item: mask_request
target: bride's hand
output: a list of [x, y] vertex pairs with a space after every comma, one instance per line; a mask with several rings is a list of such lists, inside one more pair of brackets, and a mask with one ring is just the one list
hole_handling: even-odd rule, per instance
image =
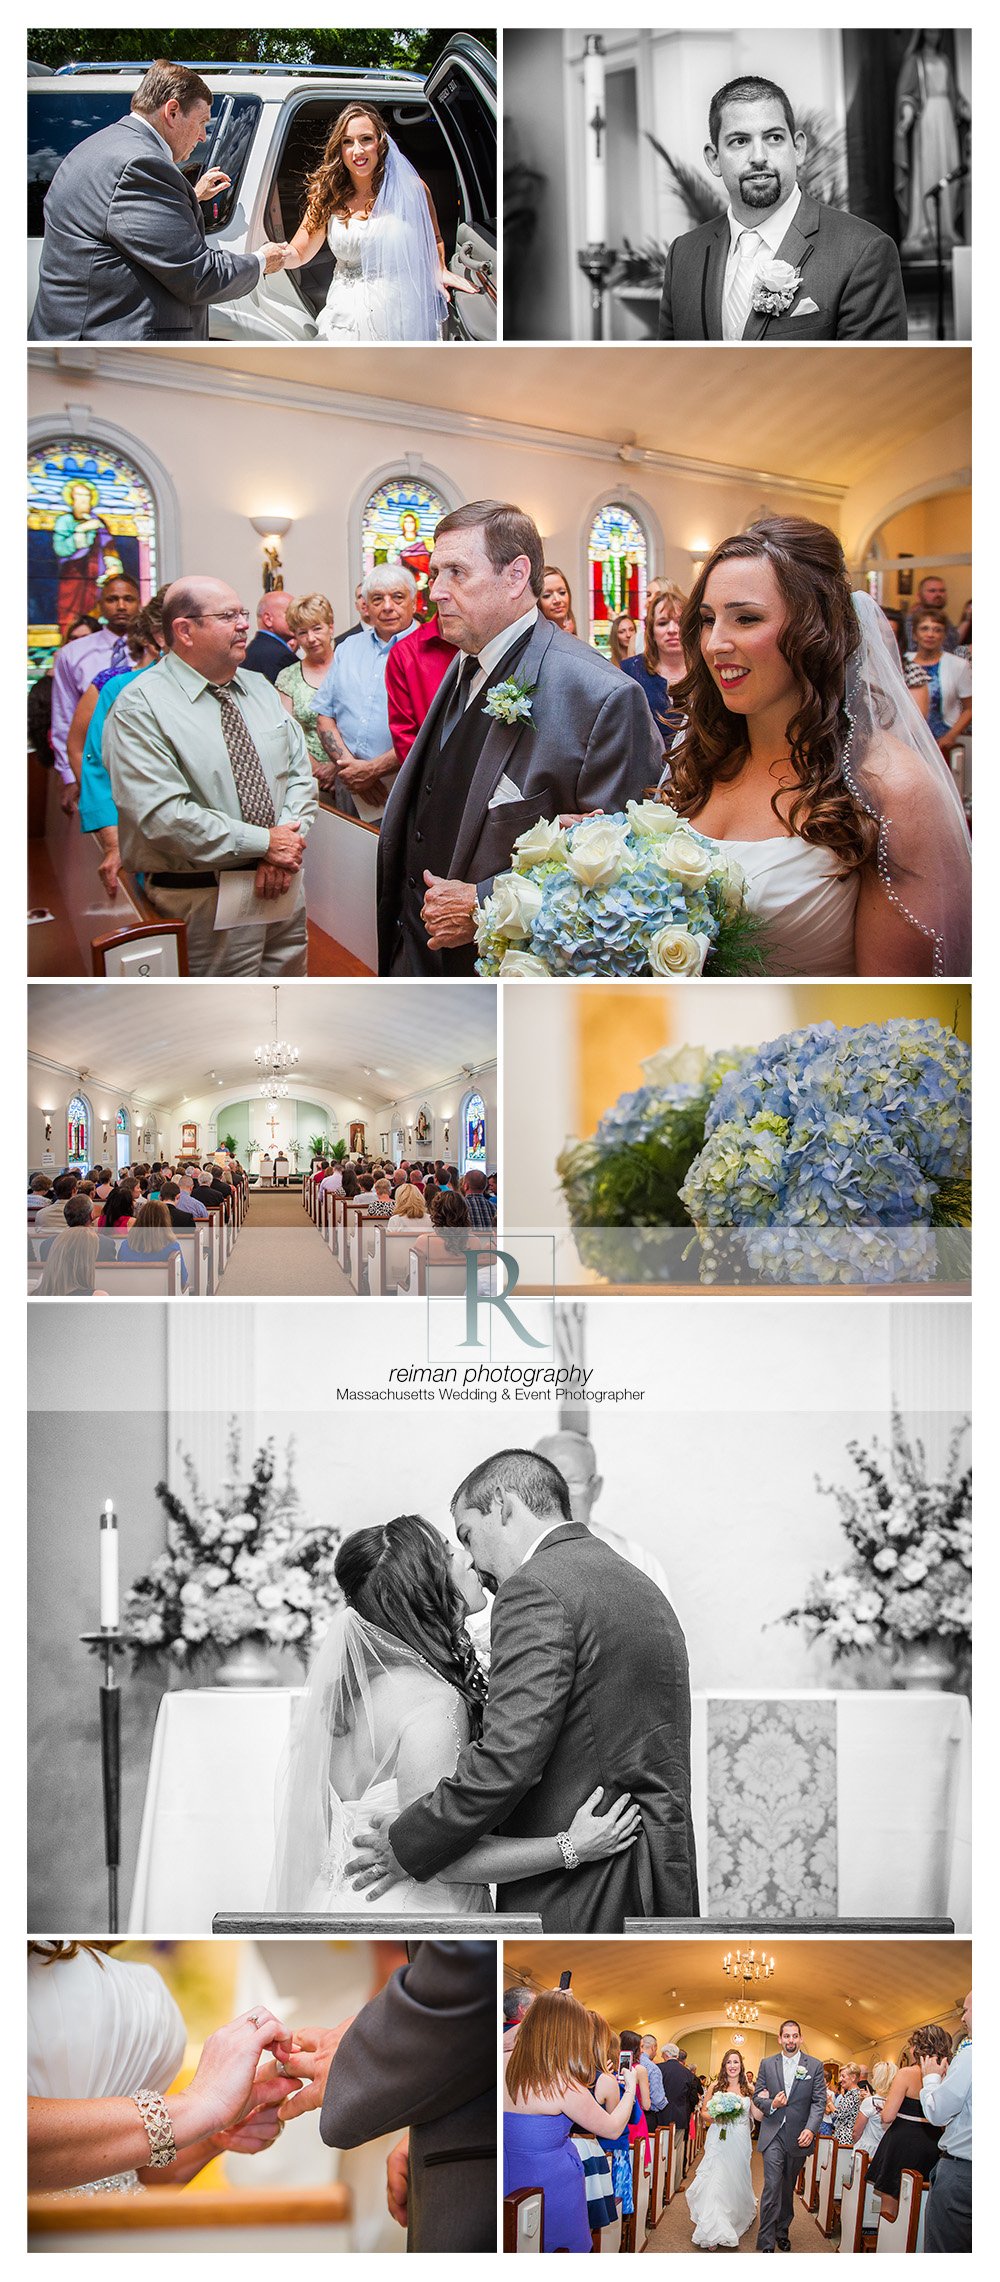
[[482, 289], [477, 285], [454, 273], [447, 266], [441, 270], [439, 280], [442, 290], [446, 295], [450, 292], [460, 292], [476, 295], [480, 294]]
[[604, 1815], [595, 1811], [602, 1796], [602, 1786], [598, 1786], [576, 1812], [566, 1834], [581, 1862], [602, 1859], [627, 1850], [634, 1844], [642, 1829], [640, 1810], [627, 1794], [618, 1798]]
[[258, 2064], [264, 2051], [287, 2041], [287, 2033], [275, 2015], [262, 2005], [212, 2033], [206, 2040], [194, 2078], [177, 2100], [185, 2111], [185, 2138], [204, 2136], [233, 2127], [254, 2104], [253, 2091]]

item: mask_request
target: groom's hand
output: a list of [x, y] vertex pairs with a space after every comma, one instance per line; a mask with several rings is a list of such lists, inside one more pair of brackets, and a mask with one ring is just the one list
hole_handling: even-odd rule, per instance
[[811, 2130], [805, 2128], [798, 2136], [798, 2140], [797, 2144], [803, 2149], [807, 2149], [812, 2143], [814, 2135]]
[[389, 1825], [393, 1818], [389, 1813], [372, 1815], [367, 1832], [354, 1840], [348, 1875], [351, 1886], [372, 1900], [380, 1897], [405, 1876], [392, 1851], [387, 1834]]
[[408, 2134], [406, 2134], [389, 2154], [386, 2165], [387, 2203], [389, 2214], [398, 2225], [405, 2228], [408, 2222], [408, 2191], [409, 2175], [408, 2152]]
[[270, 275], [284, 267], [285, 256], [288, 249], [285, 243], [272, 243], [268, 242], [259, 250], [264, 257], [264, 275]]
[[427, 933], [428, 947], [434, 951], [473, 943], [476, 934], [475, 917], [478, 907], [478, 896], [475, 884], [442, 878], [426, 870], [423, 875], [426, 891], [420, 915]]
[[332, 2029], [303, 2028], [285, 2043], [275, 2043], [274, 2058], [290, 2077], [306, 2080], [281, 2103], [279, 2114], [282, 2124], [322, 2105], [330, 2066], [342, 2040], [355, 2016], [350, 2016]]

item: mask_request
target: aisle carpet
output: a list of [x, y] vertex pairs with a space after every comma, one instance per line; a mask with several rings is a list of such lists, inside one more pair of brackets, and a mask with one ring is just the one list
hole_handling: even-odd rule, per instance
[[224, 1297], [352, 1295], [352, 1286], [312, 1222], [304, 1212], [299, 1191], [251, 1192], [248, 1213], [218, 1288]]
[[[658, 2252], [703, 2254], [692, 2244], [692, 2222], [688, 2213], [686, 2194], [682, 2193], [674, 2198], [654, 2232], [647, 2238], [645, 2255]], [[805, 2212], [800, 2199], [796, 2198], [790, 2238], [793, 2253], [835, 2253], [838, 2245], [822, 2236], [813, 2216]], [[752, 2157], [752, 2183], [759, 2202], [763, 2183], [763, 2166], [755, 2148]], [[749, 2253], [755, 2250], [757, 2224], [755, 2220], [739, 2242], [739, 2252]], [[706, 2253], [706, 2255], [730, 2255], [723, 2251]]]

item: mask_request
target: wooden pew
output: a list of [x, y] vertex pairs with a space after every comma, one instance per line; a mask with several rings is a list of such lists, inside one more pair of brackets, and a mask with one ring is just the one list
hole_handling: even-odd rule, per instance
[[[107, 1292], [110, 1296], [134, 1298], [140, 1296], [171, 1297], [181, 1295], [182, 1289], [177, 1255], [172, 1253], [166, 1261], [121, 1262], [117, 1260], [99, 1262], [95, 1279], [95, 1290]], [[37, 1268], [28, 1275], [28, 1296], [36, 1293], [42, 1269]]]
[[[157, 913], [132, 874], [119, 874], [119, 902], [123, 894], [130, 913], [109, 931], [94, 936], [90, 949], [93, 974], [116, 979], [134, 978], [143, 980], [173, 975], [186, 976], [189, 972], [185, 922], [167, 920]], [[108, 905], [109, 917], [117, 917], [116, 906]]]
[[851, 2254], [874, 2249], [878, 2220], [879, 2198], [867, 2187], [868, 2153], [856, 2145], [851, 2152], [853, 2159], [842, 2190], [840, 2208], [841, 2226], [840, 2253]]
[[503, 2253], [541, 2254], [545, 2195], [541, 2189], [522, 2189], [505, 2196], [503, 2203]]
[[644, 2160], [646, 2142], [636, 2141], [631, 2150], [633, 2213], [623, 2221], [621, 2250], [630, 2253], [640, 2254], [645, 2248], [651, 2185], [651, 2177]]
[[814, 2137], [796, 2181], [794, 2193], [802, 2199], [806, 2210], [814, 2210], [815, 2177], [818, 2149], [822, 2143]]
[[[350, 2246], [343, 2233], [352, 2218], [351, 2192], [338, 2182], [323, 2187], [190, 2189], [149, 2187], [141, 2193], [34, 2195], [28, 2198], [28, 2249], [62, 2255], [70, 2251], [147, 2254], [160, 2247], [158, 2236], [170, 2237], [168, 2255], [196, 2255], [201, 2251], [253, 2252], [265, 2249], [270, 2256], [280, 2256], [283, 2248], [329, 2253]], [[266, 2231], [266, 2244], [256, 2238]]]
[[656, 2224], [667, 2208], [675, 2192], [675, 2146], [678, 2135], [676, 2126], [671, 2122], [660, 2129], [656, 2135], [659, 2158], [658, 2168], [654, 2172], [652, 2203], [653, 2223]]
[[835, 2144], [831, 2138], [825, 2137], [814, 2142], [816, 2157], [810, 2196], [806, 2206], [811, 2212], [816, 2213], [819, 2207], [825, 2174], [832, 2161], [832, 2153]]
[[898, 2214], [892, 2221], [880, 2214], [875, 2248], [877, 2253], [917, 2253], [923, 2235], [924, 2205], [929, 2188], [919, 2173], [904, 2169], [901, 2174]]
[[828, 2238], [832, 2237], [838, 2224], [840, 2200], [844, 2185], [850, 2174], [853, 2161], [853, 2147], [842, 2147], [834, 2140], [825, 2142], [832, 2150], [831, 2156], [820, 2178], [816, 2220], [822, 2234]]

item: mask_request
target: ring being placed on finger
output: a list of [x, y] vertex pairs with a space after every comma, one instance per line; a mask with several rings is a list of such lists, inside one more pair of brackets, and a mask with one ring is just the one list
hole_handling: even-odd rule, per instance
[[255, 2012], [250, 2012], [247, 2017], [248, 2023], [259, 2029], [262, 2024], [263, 2015]]

